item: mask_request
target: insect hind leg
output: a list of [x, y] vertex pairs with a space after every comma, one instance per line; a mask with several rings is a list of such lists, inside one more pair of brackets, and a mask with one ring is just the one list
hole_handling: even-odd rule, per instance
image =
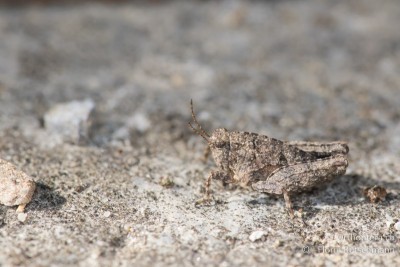
[[326, 143], [320, 142], [295, 141], [287, 141], [286, 144], [292, 146], [294, 146], [306, 152], [313, 152], [329, 154], [346, 154], [349, 152], [349, 148], [346, 142], [342, 141], [330, 142]]
[[330, 181], [334, 177], [342, 175], [345, 173], [348, 162], [346, 156], [342, 155], [336, 155], [328, 158], [318, 159], [308, 162], [300, 163], [282, 167], [276, 170], [264, 181], [260, 181], [252, 185], [253, 189], [257, 191], [262, 192], [281, 195], [285, 190], [290, 193], [295, 193], [309, 190], [317, 186]]

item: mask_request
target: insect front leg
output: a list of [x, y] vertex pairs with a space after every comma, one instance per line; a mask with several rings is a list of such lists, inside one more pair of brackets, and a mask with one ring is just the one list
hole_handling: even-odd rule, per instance
[[203, 198], [196, 201], [196, 204], [200, 204], [202, 203], [209, 202], [212, 200], [211, 191], [210, 191], [212, 180], [220, 180], [224, 182], [230, 181], [231, 179], [231, 177], [226, 173], [222, 171], [211, 171], [210, 175], [207, 178], [204, 185], [205, 189], [205, 193]]
[[210, 155], [211, 150], [209, 145], [207, 145], [206, 149], [204, 151], [202, 159], [203, 162], [206, 163], [208, 158]]

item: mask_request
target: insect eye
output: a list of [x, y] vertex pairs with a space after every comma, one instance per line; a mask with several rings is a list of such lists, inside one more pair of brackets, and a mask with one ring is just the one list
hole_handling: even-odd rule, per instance
[[217, 148], [223, 148], [225, 146], [225, 142], [221, 141], [220, 142], [216, 142], [215, 145]]

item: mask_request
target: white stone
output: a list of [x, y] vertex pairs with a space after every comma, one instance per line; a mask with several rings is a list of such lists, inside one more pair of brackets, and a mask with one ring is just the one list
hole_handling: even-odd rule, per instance
[[127, 124], [129, 128], [133, 128], [141, 132], [144, 132], [151, 128], [151, 123], [146, 114], [142, 113], [135, 113], [129, 120]]
[[23, 222], [25, 222], [27, 217], [27, 214], [25, 213], [18, 213], [18, 216], [17, 214], [18, 221]]
[[251, 233], [249, 237], [250, 241], [254, 242], [261, 239], [266, 233], [264, 231], [260, 230], [256, 231], [253, 231], [255, 232]]
[[47, 132], [51, 138], [60, 142], [69, 142], [78, 143], [84, 140], [88, 137], [90, 125], [90, 115], [93, 111], [95, 107], [95, 103], [90, 98], [83, 101], [75, 101], [59, 104], [50, 109], [44, 116], [45, 126]]
[[398, 231], [400, 231], [400, 221], [399, 221], [394, 224], [394, 228]]

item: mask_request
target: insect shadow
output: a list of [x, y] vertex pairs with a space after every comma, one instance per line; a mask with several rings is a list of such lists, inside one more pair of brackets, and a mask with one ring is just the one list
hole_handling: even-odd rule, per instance
[[[370, 177], [356, 174], [350, 174], [339, 177], [330, 184], [310, 191], [301, 193], [293, 197], [296, 203], [295, 208], [297, 209], [302, 208], [306, 215], [304, 219], [310, 219], [317, 215], [322, 209], [316, 208], [316, 204], [321, 205], [344, 206], [358, 206], [371, 204], [370, 202], [366, 197], [364, 200], [363, 189], [376, 185], [380, 185], [389, 191], [400, 191], [400, 182], [390, 182], [374, 179]], [[248, 201], [248, 205], [272, 205], [276, 202], [280, 202], [278, 196], [266, 194], [266, 195], [253, 200]], [[391, 205], [389, 200], [400, 199], [400, 195], [389, 193], [384, 200], [378, 203], [374, 203], [373, 205], [378, 205], [387, 206]]]
[[37, 183], [36, 186], [36, 190], [31, 202], [27, 207], [28, 210], [56, 210], [60, 209], [62, 205], [66, 202], [66, 199], [62, 196], [56, 192], [50, 187], [49, 186], [42, 183]]
[[[369, 202], [368, 200], [362, 201], [358, 201], [356, 200], [363, 196], [363, 190], [368, 187], [373, 187], [371, 186], [377, 185], [381, 186], [388, 190], [400, 191], [400, 182], [391, 182], [379, 180], [367, 176], [356, 174], [349, 174], [339, 178], [330, 185], [329, 194], [324, 194], [329, 196], [327, 197], [321, 197], [322, 203], [327, 204], [341, 205], [343, 206], [367, 203]], [[392, 194], [387, 194], [386, 200], [395, 199], [399, 196]], [[386, 205], [389, 201], [382, 201], [381, 204]], [[335, 197], [334, 199], [330, 199], [331, 196]]]
[[[308, 201], [316, 201], [321, 205], [351, 206], [355, 206], [370, 205], [368, 204], [387, 206], [391, 205], [389, 200], [400, 199], [400, 195], [389, 193], [382, 202], [372, 204], [368, 199], [364, 197], [363, 191], [365, 188], [377, 185], [381, 186], [390, 191], [400, 191], [400, 182], [389, 182], [375, 179], [367, 176], [356, 174], [349, 174], [338, 178], [330, 184], [318, 190], [314, 190], [307, 193], [303, 193], [296, 196], [299, 206], [308, 213], [307, 217], [312, 218], [322, 210], [315, 208], [315, 205], [309, 205]], [[309, 194], [312, 198], [304, 198], [304, 194]]]

